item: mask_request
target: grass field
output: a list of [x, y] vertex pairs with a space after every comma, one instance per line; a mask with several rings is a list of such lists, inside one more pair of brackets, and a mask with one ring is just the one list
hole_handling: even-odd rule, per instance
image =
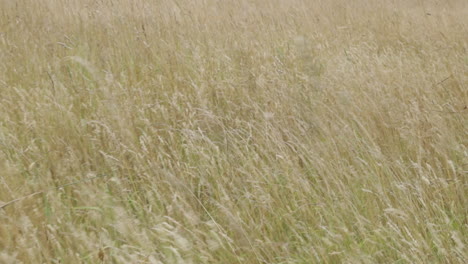
[[468, 259], [468, 2], [464, 0], [427, 1], [317, 0], [159, 0], [0, 0], [0, 263], [228, 263], [466, 263]]

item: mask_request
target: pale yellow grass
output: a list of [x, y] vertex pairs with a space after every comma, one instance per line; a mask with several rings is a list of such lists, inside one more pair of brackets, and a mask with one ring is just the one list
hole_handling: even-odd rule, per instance
[[0, 263], [467, 263], [468, 87], [468, 3], [463, 0], [441, 1], [375, 1], [239, 0], [235, 1], [197, 0], [153, 1], [135, 0], [1, 0], [0, 5], [0, 217]]

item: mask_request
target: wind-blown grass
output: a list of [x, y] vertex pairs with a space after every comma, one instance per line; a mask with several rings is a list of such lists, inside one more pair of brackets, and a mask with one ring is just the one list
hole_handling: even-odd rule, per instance
[[0, 203], [0, 263], [467, 263], [468, 91], [468, 6], [466, 1], [369, 1], [241, 0], [237, 1], [193, 0], [155, 1], [94, 0], [0, 1]]

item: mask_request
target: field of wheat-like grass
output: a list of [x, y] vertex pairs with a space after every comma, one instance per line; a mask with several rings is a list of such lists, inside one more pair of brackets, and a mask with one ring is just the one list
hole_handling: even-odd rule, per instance
[[0, 0], [0, 263], [180, 263], [248, 263], [308, 264], [313, 263], [467, 263], [468, 257], [468, 2], [464, 0], [427, 1], [263, 0]]

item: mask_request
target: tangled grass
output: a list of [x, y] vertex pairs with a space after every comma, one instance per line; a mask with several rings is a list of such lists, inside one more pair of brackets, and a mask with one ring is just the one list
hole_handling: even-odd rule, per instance
[[433, 1], [368, 1], [244, 0], [232, 1], [198, 0], [148, 1], [136, 0], [2, 0], [0, 10], [0, 263], [467, 263], [468, 88], [468, 2], [461, 0]]

